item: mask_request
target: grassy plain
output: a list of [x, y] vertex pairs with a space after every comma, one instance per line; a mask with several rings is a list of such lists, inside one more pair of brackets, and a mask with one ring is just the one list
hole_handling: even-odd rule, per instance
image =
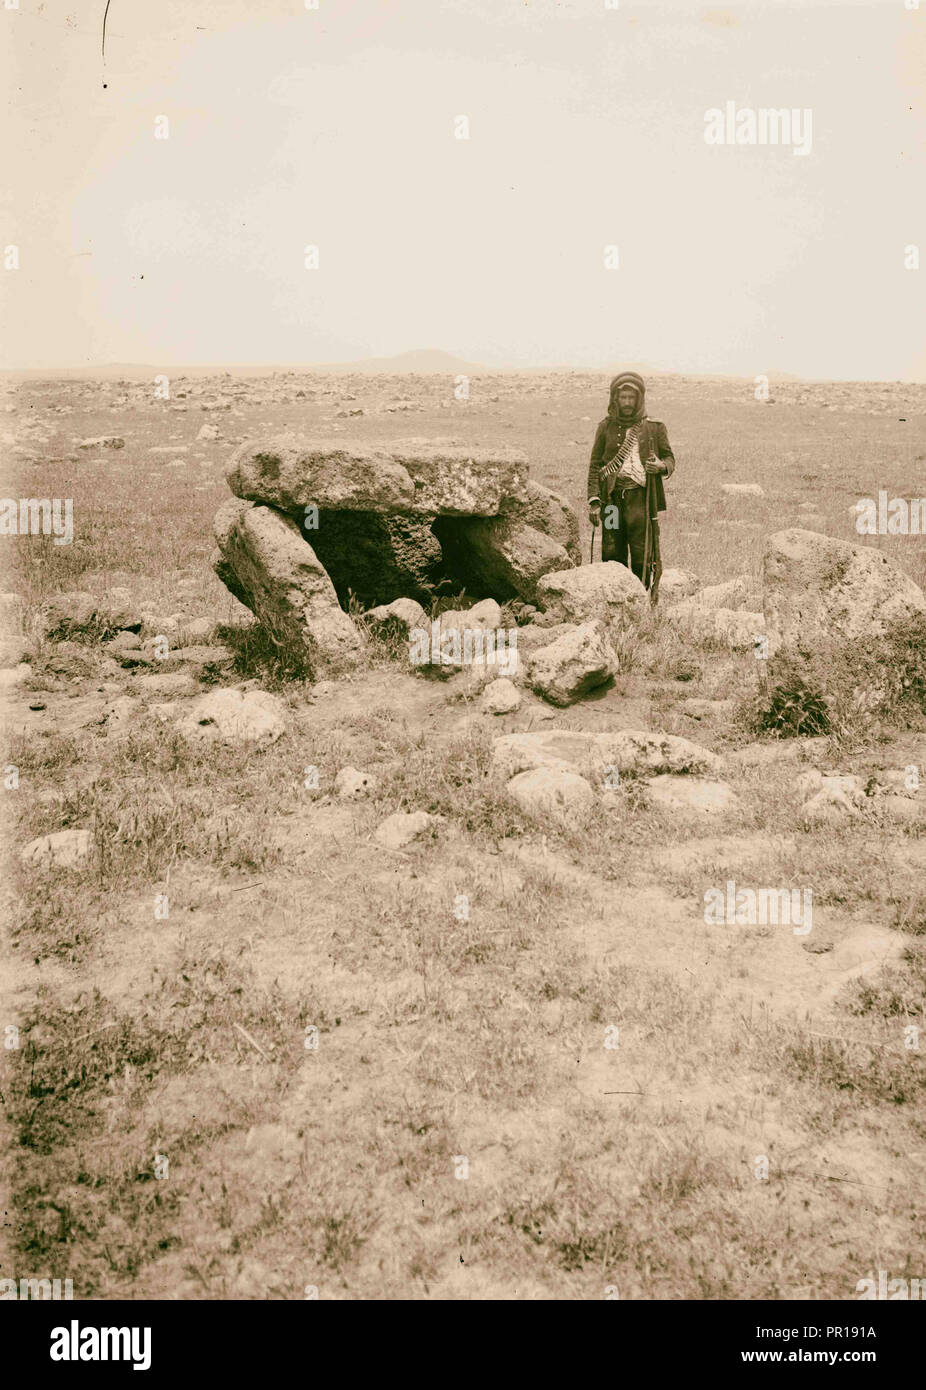
[[[172, 402], [155, 402], [150, 384], [30, 382], [6, 398], [7, 494], [74, 498], [75, 540], [8, 539], [8, 587], [25, 599], [22, 645], [32, 675], [7, 695], [5, 764], [18, 768], [19, 788], [6, 791], [8, 940], [2, 1005], [20, 1040], [1, 1054], [10, 1151], [4, 1175], [14, 1214], [2, 1274], [72, 1277], [77, 1298], [185, 1298], [364, 1298], [656, 1298], [851, 1298], [865, 1276], [921, 1277], [926, 1228], [925, 1042], [912, 1049], [908, 1029], [926, 1023], [926, 845], [921, 828], [887, 828], [871, 815], [837, 828], [801, 829], [795, 775], [807, 766], [855, 773], [926, 765], [926, 720], [870, 721], [827, 741], [755, 744], [744, 713], [757, 688], [756, 659], [692, 640], [657, 618], [625, 652], [615, 686], [546, 722], [538, 700], [501, 719], [480, 714], [462, 679], [429, 682], [388, 659], [336, 686], [309, 687], [261, 664], [257, 640], [240, 636], [243, 677], [283, 692], [290, 729], [272, 748], [199, 751], [145, 713], [159, 699], [187, 699], [216, 675], [201, 669], [171, 695], [88, 639], [65, 653], [38, 633], [40, 605], [59, 590], [125, 588], [160, 614], [236, 627], [246, 615], [210, 572], [211, 516], [227, 495], [223, 464], [241, 438], [296, 429], [371, 439], [437, 435], [525, 448], [535, 477], [582, 510], [590, 442], [606, 396], [606, 378], [564, 373], [476, 378], [464, 405], [444, 378], [283, 377], [172, 382]], [[710, 583], [759, 572], [765, 535], [792, 524], [853, 540], [857, 498], [924, 494], [926, 387], [785, 384], [759, 404], [747, 382], [653, 379], [648, 410], [666, 422], [678, 460], [663, 528], [664, 560]], [[645, 807], [632, 780], [568, 825], [522, 813], [486, 775], [493, 735], [553, 725], [569, 729], [652, 728], [685, 735], [724, 754], [741, 812], [699, 825]], [[705, 925], [704, 891], [726, 883], [813, 888], [814, 932]], [[23, 868], [14, 851], [35, 836], [78, 825], [92, 828], [93, 856], [76, 870]], [[446, 818], [424, 843], [389, 854], [371, 839], [377, 824], [400, 808]], [[868, 539], [926, 587], [926, 540], [890, 535]], [[349, 764], [377, 776], [370, 799], [347, 804], [331, 794], [337, 771]], [[686, 699], [735, 700], [732, 715], [691, 714]], [[760, 482], [764, 497], [726, 497], [723, 482]], [[117, 433], [125, 448], [80, 450], [78, 440]], [[202, 423], [217, 424], [221, 439], [197, 441]], [[319, 790], [304, 787], [306, 766], [319, 767]]]

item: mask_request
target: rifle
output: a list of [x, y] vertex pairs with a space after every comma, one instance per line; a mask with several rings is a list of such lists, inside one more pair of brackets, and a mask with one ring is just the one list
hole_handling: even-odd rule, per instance
[[654, 481], [655, 475], [647, 473], [645, 494], [646, 526], [643, 571], [643, 583], [649, 591], [651, 604], [655, 606], [658, 601], [659, 583], [662, 571], [660, 548], [659, 523], [654, 510]]

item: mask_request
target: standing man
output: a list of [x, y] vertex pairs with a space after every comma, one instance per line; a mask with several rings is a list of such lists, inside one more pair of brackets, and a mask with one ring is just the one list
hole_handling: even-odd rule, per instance
[[[589, 522], [597, 528], [605, 507], [605, 526], [602, 534], [601, 561], [614, 560], [628, 566], [643, 582], [647, 531], [647, 495], [650, 499], [650, 516], [655, 522], [657, 513], [666, 509], [663, 477], [670, 477], [676, 465], [664, 423], [647, 418], [645, 411], [645, 383], [635, 372], [622, 372], [611, 381], [608, 413], [597, 428], [588, 471]], [[654, 475], [652, 487], [647, 489], [647, 475]]]

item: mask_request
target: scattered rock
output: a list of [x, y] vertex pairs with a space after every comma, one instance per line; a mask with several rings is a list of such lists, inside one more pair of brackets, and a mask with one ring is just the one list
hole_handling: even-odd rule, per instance
[[722, 490], [725, 494], [732, 495], [765, 496], [764, 490], [758, 483], [727, 483], [722, 485]]
[[398, 812], [387, 818], [377, 829], [374, 835], [374, 840], [384, 847], [396, 850], [404, 847], [429, 829], [442, 821], [444, 817], [431, 815], [422, 811], [410, 813]]
[[207, 423], [201, 427], [196, 436], [196, 441], [212, 442], [220, 440], [220, 433], [219, 429], [216, 425]]
[[864, 799], [859, 799], [840, 789], [824, 787], [807, 801], [801, 809], [800, 816], [801, 822], [807, 827], [840, 824], [859, 815]]
[[858, 804], [862, 804], [865, 794], [865, 785], [862, 778], [856, 775], [827, 774], [813, 768], [801, 773], [795, 783], [796, 791], [805, 796], [812, 796], [822, 791], [838, 799], [843, 796], [847, 796]]
[[334, 789], [337, 796], [343, 799], [358, 799], [367, 795], [374, 790], [377, 784], [375, 779], [371, 774], [361, 771], [351, 766], [339, 770], [335, 779]]
[[670, 810], [691, 811], [708, 814], [722, 814], [740, 809], [740, 800], [727, 782], [666, 774], [648, 780], [646, 784], [647, 799], [652, 803]]
[[113, 449], [122, 449], [125, 445], [125, 439], [117, 436], [100, 436], [85, 439], [79, 442], [77, 447], [84, 450], [96, 447], [101, 447]]
[[539, 767], [558, 767], [580, 772], [596, 784], [601, 784], [609, 770], [614, 769], [620, 774], [653, 775], [665, 773], [704, 773], [719, 770], [720, 759], [706, 748], [680, 737], [646, 731], [630, 730], [599, 734], [564, 730], [545, 730], [535, 732], [504, 735], [494, 739], [491, 768], [494, 774], [509, 778], [520, 772]]
[[497, 678], [489, 683], [484, 689], [481, 699], [481, 707], [485, 712], [495, 715], [504, 715], [517, 711], [521, 703], [521, 693], [509, 678]]
[[135, 683], [135, 688], [145, 693], [158, 695], [181, 694], [194, 691], [197, 687], [195, 680], [192, 675], [185, 671], [144, 674], [138, 677]]
[[441, 613], [437, 619], [442, 631], [456, 630], [462, 632], [468, 629], [473, 630], [477, 629], [494, 631], [500, 628], [502, 620], [501, 608], [497, 601], [491, 598], [483, 600], [467, 609], [447, 610]]
[[507, 791], [522, 808], [530, 812], [552, 812], [560, 817], [593, 804], [594, 792], [588, 781], [579, 774], [562, 768], [540, 767], [517, 774], [507, 784]]
[[697, 591], [699, 584], [697, 577], [691, 573], [678, 568], [670, 568], [663, 570], [659, 585], [659, 594], [660, 602], [666, 605], [686, 599]]
[[230, 687], [212, 690], [200, 696], [187, 706], [178, 724], [180, 731], [192, 738], [220, 739], [232, 742], [244, 742], [265, 745], [275, 742], [285, 731], [285, 707], [279, 698], [267, 692], [257, 690], [241, 691]]
[[49, 597], [43, 607], [43, 631], [46, 636], [53, 636], [58, 633], [64, 633], [75, 628], [86, 628], [96, 617], [98, 600], [95, 595], [85, 591], [66, 591]]
[[402, 635], [407, 636], [412, 629], [424, 629], [430, 627], [430, 619], [422, 606], [411, 598], [399, 598], [388, 604], [380, 605], [369, 610], [363, 615], [364, 621], [374, 629], [386, 625], [394, 625]]
[[714, 625], [714, 635], [733, 651], [754, 651], [764, 636], [764, 618], [762, 612], [743, 610], [718, 609], [713, 613]]
[[123, 586], [116, 586], [107, 590], [98, 602], [98, 612], [113, 629], [138, 631], [141, 627], [142, 619], [140, 607], [135, 601], [129, 589]]
[[528, 659], [528, 678], [533, 689], [553, 704], [562, 707], [576, 702], [591, 690], [605, 683], [613, 676], [616, 666], [603, 623], [597, 620], [584, 623], [551, 643], [534, 651]]
[[128, 727], [134, 725], [140, 710], [140, 702], [135, 698], [123, 695], [116, 698], [106, 705], [102, 711], [101, 722], [106, 725], [107, 730], [123, 730]]
[[26, 845], [21, 852], [22, 862], [31, 866], [69, 868], [77, 867], [90, 856], [92, 849], [91, 831], [87, 829], [68, 829], [42, 836]]
[[523, 658], [540, 648], [548, 646], [560, 638], [577, 630], [578, 625], [571, 623], [552, 623], [544, 625], [534, 621], [522, 627], [517, 627], [517, 648], [519, 657]]
[[207, 638], [212, 631], [214, 625], [211, 619], [204, 617], [188, 620], [184, 625], [182, 634], [185, 642], [194, 642], [199, 639]]
[[919, 777], [912, 781], [910, 770], [906, 768], [879, 771], [873, 775], [873, 779], [877, 785], [878, 789], [909, 797], [916, 797], [919, 790]]
[[638, 616], [646, 611], [649, 602], [646, 590], [629, 568], [616, 562], [579, 566], [573, 569], [545, 574], [537, 583], [537, 600], [547, 614], [552, 614], [556, 621], [584, 623], [597, 619], [607, 625], [626, 618]]
[[889, 794], [878, 797], [873, 803], [873, 807], [879, 816], [891, 823], [918, 823], [926, 819], [926, 802], [919, 801], [908, 795]]
[[131, 651], [140, 649], [142, 645], [141, 637], [137, 633], [127, 630], [120, 630], [106, 645], [107, 650], [115, 652]]

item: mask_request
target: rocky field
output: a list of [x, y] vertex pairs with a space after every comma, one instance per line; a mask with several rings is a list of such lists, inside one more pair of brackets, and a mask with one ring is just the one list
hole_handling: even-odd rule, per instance
[[[526, 593], [461, 590], [446, 576], [403, 611], [371, 620], [349, 592], [334, 609], [355, 657], [337, 670], [237, 601], [214, 573], [213, 517], [231, 498], [225, 472], [242, 443], [290, 434], [382, 450], [525, 456], [533, 479], [579, 516], [578, 556], [589, 562], [584, 483], [592, 437], [607, 402], [606, 376], [563, 372], [473, 376], [461, 401], [450, 377], [292, 372], [175, 377], [161, 400], [152, 378], [5, 382], [1, 420], [8, 496], [73, 500], [73, 537], [5, 535], [3, 668], [7, 936], [0, 993], [6, 1144], [4, 1270], [73, 1280], [75, 1297], [204, 1298], [851, 1298], [864, 1277], [919, 1277], [925, 1237], [926, 930], [926, 542], [922, 534], [857, 534], [857, 501], [926, 494], [926, 386], [781, 382], [760, 402], [750, 381], [652, 377], [647, 410], [666, 423], [677, 461], [662, 525], [664, 588], [656, 610], [605, 567], [545, 572]], [[445, 627], [517, 632], [518, 671], [410, 662], [408, 627], [443, 614]], [[812, 893], [811, 925], [710, 917], [736, 890]], [[352, 559], [349, 527], [336, 563]]]

